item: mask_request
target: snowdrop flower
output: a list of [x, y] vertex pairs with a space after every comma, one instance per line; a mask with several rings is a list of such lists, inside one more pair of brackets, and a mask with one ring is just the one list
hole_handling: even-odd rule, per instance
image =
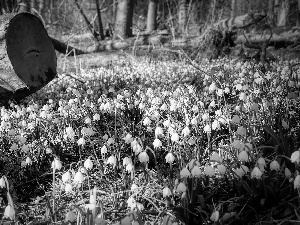
[[189, 135], [190, 134], [190, 130], [188, 126], [186, 126], [182, 131], [182, 135], [185, 137]]
[[167, 187], [166, 186], [163, 190], [163, 195], [164, 199], [166, 197], [168, 197], [172, 195], [171, 190]]
[[285, 170], [285, 175], [287, 179], [288, 177], [288, 180], [291, 176], [292, 175], [290, 170], [286, 167]]
[[223, 164], [219, 164], [218, 166], [217, 164], [217, 168], [220, 174], [223, 175], [226, 173], [226, 168]]
[[14, 220], [15, 216], [15, 211], [13, 207], [13, 205], [12, 207], [9, 203], [5, 209], [4, 213], [3, 218], [10, 218], [8, 219]]
[[144, 163], [148, 163], [149, 161], [149, 157], [147, 153], [145, 152], [147, 151], [144, 151], [140, 153], [138, 157], [140, 162]]
[[199, 177], [201, 175], [201, 171], [199, 167], [198, 166], [194, 166], [191, 172], [192, 176], [195, 177]]
[[33, 164], [32, 163], [32, 161], [30, 157], [27, 157], [25, 161], [27, 165]]
[[86, 143], [84, 138], [82, 136], [77, 142], [77, 143], [80, 147], [80, 144], [82, 146], [86, 144], [84, 143]]
[[71, 175], [69, 171], [65, 172], [62, 176], [62, 181], [65, 183], [71, 179]]
[[180, 176], [181, 178], [185, 178], [190, 177], [191, 174], [189, 170], [185, 167], [184, 166], [180, 172]]
[[273, 170], [279, 171], [280, 170], [280, 166], [278, 162], [275, 160], [273, 160], [270, 164], [270, 169]]
[[125, 137], [124, 136], [124, 141], [128, 144], [132, 142], [133, 140], [132, 135], [128, 133], [127, 133]]
[[75, 222], [76, 218], [76, 216], [74, 212], [73, 211], [69, 211], [66, 215], [65, 218], [66, 222], [70, 222], [71, 223]]
[[215, 152], [211, 155], [210, 160], [210, 162], [216, 162], [221, 163], [222, 161], [221, 157], [220, 156], [217, 152]]
[[244, 160], [244, 162], [248, 162], [249, 160], [248, 153], [245, 151], [241, 151], [238, 156], [238, 159], [243, 162]]
[[262, 174], [263, 174], [261, 170], [257, 167], [256, 167], [252, 170], [251, 174], [251, 178], [254, 178], [261, 179]]
[[105, 163], [110, 164], [114, 167], [115, 167], [117, 163], [117, 159], [116, 158], [114, 155], [111, 155], [107, 160], [107, 162]]
[[125, 168], [128, 173], [132, 172], [134, 169], [134, 167], [132, 163], [130, 163], [125, 167], [127, 168]]
[[215, 175], [215, 169], [211, 166], [209, 165], [205, 167], [205, 172], [204, 170], [205, 174], [205, 175], [210, 176], [210, 177]]
[[68, 182], [65, 186], [65, 192], [68, 193], [72, 193], [72, 185], [69, 183]]
[[157, 138], [153, 141], [153, 144], [154, 148], [158, 148], [162, 146], [162, 142]]
[[5, 188], [6, 187], [6, 183], [4, 178], [2, 177], [1, 176], [0, 183], [0, 188]]
[[157, 137], [161, 135], [163, 135], [163, 129], [162, 128], [158, 126], [157, 128], [156, 126], [155, 133], [155, 137]]
[[142, 148], [140, 144], [136, 142], [136, 144], [132, 147], [133, 153], [134, 151], [136, 156], [137, 155], [141, 152], [142, 152]]
[[91, 159], [89, 157], [84, 163], [84, 167], [87, 169], [92, 169], [93, 167], [93, 163]]
[[186, 187], [184, 183], [182, 182], [178, 184], [176, 191], [179, 192], [185, 192], [187, 188]]
[[214, 222], [218, 222], [220, 214], [219, 211], [214, 211], [211, 216], [210, 219], [210, 220]]
[[138, 190], [138, 187], [134, 182], [131, 186], [131, 191], [135, 191]]
[[93, 115], [93, 120], [95, 121], [99, 121], [100, 119], [100, 115], [97, 113]]
[[175, 159], [174, 155], [170, 152], [165, 156], [166, 163], [173, 163], [173, 162]]
[[174, 142], [178, 142], [179, 140], [179, 135], [175, 132], [174, 131], [171, 135], [171, 140]]
[[294, 152], [293, 152], [291, 156], [291, 162], [295, 163], [293, 162], [295, 162], [299, 164], [300, 160], [300, 151], [298, 150]]
[[146, 117], [143, 121], [143, 125], [145, 126], [149, 126], [151, 123], [151, 119], [150, 121], [149, 117]]
[[124, 157], [123, 160], [123, 165], [125, 168], [128, 164], [132, 163], [132, 160], [128, 157]]
[[296, 189], [300, 188], [300, 175], [298, 174], [295, 179], [294, 182], [294, 189], [295, 189], [298, 188]]
[[62, 165], [59, 159], [55, 158], [53, 162], [52, 163], [52, 169], [59, 170], [62, 168]]
[[84, 179], [84, 178], [83, 174], [79, 171], [75, 174], [74, 179], [74, 183], [79, 183], [79, 184], [83, 183]]
[[106, 154], [107, 152], [107, 148], [104, 144], [104, 146], [102, 146], [101, 150], [101, 154]]

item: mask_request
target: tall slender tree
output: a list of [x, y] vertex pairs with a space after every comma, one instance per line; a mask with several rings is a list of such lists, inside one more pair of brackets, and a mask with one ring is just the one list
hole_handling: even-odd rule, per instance
[[134, 4], [134, 0], [119, 0], [118, 3], [117, 8], [117, 12], [115, 24], [114, 33], [114, 38], [115, 38], [119, 37], [124, 38], [132, 36], [132, 26], [133, 14]]
[[179, 30], [178, 30], [181, 35], [184, 36], [185, 36], [186, 32], [187, 20], [187, 0], [179, 0], [179, 4], [178, 17]]
[[153, 31], [157, 29], [157, 22], [156, 17], [157, 19], [157, 14], [158, 0], [149, 0], [148, 8], [147, 19], [147, 24], [146, 31], [147, 33], [151, 33]]
[[95, 0], [96, 7], [98, 20], [99, 30], [99, 34], [102, 41], [105, 37], [104, 36], [103, 27], [101, 15], [99, 0]]

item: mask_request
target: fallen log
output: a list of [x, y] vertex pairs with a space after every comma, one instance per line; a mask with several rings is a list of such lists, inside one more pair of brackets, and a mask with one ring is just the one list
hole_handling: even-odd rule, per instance
[[262, 20], [266, 17], [266, 14], [264, 13], [248, 13], [246, 14], [230, 18], [223, 19], [215, 23], [214, 22], [213, 28], [220, 30], [230, 30], [230, 31], [238, 29], [243, 29], [255, 24], [256, 24]]
[[5, 104], [10, 100], [14, 100], [18, 102], [24, 98], [42, 88], [56, 76], [56, 56], [54, 48], [42, 23], [39, 18], [29, 13], [22, 13], [18, 14], [13, 14], [5, 15], [0, 17], [0, 99], [0, 103]]
[[249, 33], [242, 35], [238, 35], [236, 41], [236, 43], [242, 43], [249, 42], [254, 44], [258, 43], [262, 43], [267, 42], [271, 44], [269, 45], [272, 45], [277, 42], [286, 43], [287, 45], [292, 44], [300, 40], [300, 27], [277, 27], [270, 31], [267, 30], [262, 33]]

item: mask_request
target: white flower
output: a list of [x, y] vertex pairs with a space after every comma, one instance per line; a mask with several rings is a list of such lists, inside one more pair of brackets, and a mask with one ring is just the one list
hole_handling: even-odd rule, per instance
[[285, 170], [285, 176], [288, 178], [292, 177], [290, 176], [292, 175], [290, 170], [286, 167]]
[[174, 142], [178, 142], [179, 140], [179, 135], [175, 132], [174, 131], [171, 135], [171, 140]]
[[270, 164], [270, 169], [273, 170], [279, 171], [280, 170], [280, 166], [278, 162], [275, 160], [273, 160]]
[[113, 165], [113, 167], [115, 167], [117, 162], [117, 160], [115, 156], [113, 155], [111, 155], [107, 160], [107, 162], [105, 163]]
[[172, 195], [171, 190], [167, 187], [166, 186], [163, 190], [163, 197], [168, 197]]
[[207, 124], [203, 129], [205, 133], [211, 133], [212, 128], [210, 124]]
[[180, 172], [180, 177], [182, 178], [186, 178], [190, 176], [191, 174], [189, 170], [185, 167], [184, 166]]
[[125, 168], [128, 173], [132, 172], [134, 169], [134, 167], [132, 163], [130, 163], [125, 167], [127, 168]]
[[77, 142], [77, 143], [80, 147], [81, 144], [82, 146], [85, 145], [85, 140], [82, 136]]
[[300, 175], [298, 174], [295, 179], [294, 182], [294, 189], [299, 188], [300, 188]]
[[238, 135], [244, 136], [245, 137], [247, 133], [246, 128], [242, 127], [244, 126], [239, 126], [241, 127], [238, 127], [237, 131], [236, 131]]
[[220, 128], [220, 122], [218, 120], [214, 120], [211, 127], [213, 129], [211, 130], [216, 130]]
[[220, 156], [217, 152], [215, 152], [211, 155], [210, 160], [210, 162], [216, 162], [221, 163], [222, 161], [221, 157]]
[[136, 201], [133, 197], [129, 197], [127, 201], [128, 207], [130, 207], [131, 208], [136, 206]]
[[73, 211], [69, 211], [66, 215], [65, 218], [66, 222], [70, 222], [71, 223], [75, 222], [76, 218], [76, 216], [74, 212]]
[[153, 141], [153, 144], [154, 148], [158, 148], [162, 146], [162, 142], [157, 138]]
[[238, 178], [242, 178], [243, 177], [245, 173], [241, 168], [238, 168], [234, 170], [234, 176]]
[[194, 166], [191, 172], [192, 176], [195, 177], [199, 177], [201, 175], [201, 171], [199, 167], [198, 166]]
[[100, 120], [100, 115], [97, 113], [93, 115], [93, 120], [96, 121]]
[[257, 163], [259, 167], [263, 167], [266, 166], [266, 163], [264, 158], [260, 157], [257, 162]]
[[83, 174], [79, 171], [75, 174], [74, 179], [74, 183], [79, 183], [79, 184], [83, 183], [84, 179], [84, 178]]
[[188, 126], [186, 126], [182, 131], [182, 135], [185, 137], [189, 135], [190, 134], [190, 130]]
[[251, 174], [251, 178], [255, 178], [260, 179], [263, 173], [262, 172], [258, 167], [256, 167], [252, 170]]
[[218, 164], [220, 165], [217, 165], [217, 168], [220, 174], [223, 175], [224, 175], [226, 171], [226, 167], [222, 164]]
[[132, 163], [132, 160], [128, 157], [124, 157], [123, 160], [123, 165], [125, 168], [128, 164]]
[[133, 152], [135, 152], [135, 155], [140, 154], [138, 153], [142, 152], [142, 148], [140, 144], [136, 142], [136, 143], [132, 148]]
[[209, 92], [212, 93], [217, 89], [217, 87], [215, 83], [213, 82], [209, 87]]
[[132, 135], [128, 133], [127, 133], [125, 137], [124, 136], [124, 141], [128, 144], [132, 142], [133, 140]]
[[240, 117], [238, 115], [234, 115], [232, 119], [232, 123], [239, 124], [240, 122]]
[[89, 157], [84, 163], [84, 167], [87, 169], [92, 169], [93, 167], [93, 163], [91, 159]]
[[102, 146], [101, 150], [101, 154], [106, 154], [107, 152], [107, 148], [104, 144], [104, 146]]
[[291, 156], [291, 162], [295, 163], [293, 162], [295, 162], [299, 164], [300, 160], [300, 151], [298, 150], [294, 152], [293, 152]]
[[205, 167], [205, 175], [210, 176], [214, 176], [215, 174], [215, 169], [211, 166], [209, 165]]
[[170, 152], [165, 156], [166, 163], [173, 163], [173, 162], [175, 159], [174, 155]]
[[241, 151], [238, 156], [238, 159], [243, 162], [243, 161], [248, 162], [249, 160], [248, 153], [245, 151]]
[[162, 128], [158, 126], [157, 128], [156, 126], [155, 133], [155, 137], [157, 137], [161, 135], [163, 135], [163, 129]]
[[52, 163], [52, 169], [59, 170], [62, 168], [62, 165], [59, 159], [55, 158], [53, 162]]
[[220, 214], [219, 211], [214, 211], [211, 216], [210, 219], [210, 220], [214, 222], [218, 222]]
[[27, 157], [25, 161], [27, 165], [33, 164], [32, 163], [32, 161], [30, 157]]
[[62, 181], [65, 183], [71, 179], [71, 175], [69, 171], [65, 172], [62, 176]]
[[141, 152], [138, 156], [140, 162], [144, 163], [148, 163], [149, 161], [149, 157], [147, 153], [145, 152], [147, 151], [142, 151], [144, 152]]
[[143, 121], [143, 125], [145, 126], [149, 126], [151, 123], [151, 119], [150, 121], [149, 117], [146, 117]]
[[2, 177], [1, 176], [0, 183], [0, 188], [5, 188], [6, 187], [6, 183], [4, 178]]
[[178, 191], [176, 192], [185, 192], [187, 188], [186, 187], [184, 183], [182, 182], [180, 183], [179, 183], [176, 190]]
[[5, 209], [3, 217], [6, 218], [11, 218], [9, 219], [14, 220], [15, 216], [15, 211], [13, 207], [13, 205], [12, 207], [9, 203]]
[[138, 187], [134, 182], [131, 186], [131, 191], [135, 191], [138, 190]]

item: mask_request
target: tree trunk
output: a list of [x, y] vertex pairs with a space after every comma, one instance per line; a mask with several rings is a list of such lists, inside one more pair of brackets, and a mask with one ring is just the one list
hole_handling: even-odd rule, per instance
[[133, 14], [134, 0], [119, 0], [118, 3], [117, 8], [117, 12], [115, 24], [114, 34], [114, 38], [115, 38], [119, 37], [124, 38], [132, 36], [132, 24]]
[[[93, 35], [93, 36], [97, 41], [98, 39], [98, 35], [96, 31], [94, 30], [92, 25], [85, 14], [82, 8], [78, 2], [78, 0], [74, 0], [74, 2], [77, 8], [84, 19], [84, 20], [86, 23], [90, 31]], [[103, 31], [103, 28], [102, 29]]]
[[104, 40], [105, 36], [104, 38], [103, 26], [102, 22], [101, 13], [100, 9], [99, 0], [95, 0], [97, 13], [99, 28], [99, 34], [101, 38], [101, 40]]
[[187, 18], [187, 0], [179, 0], [179, 5], [178, 18], [179, 30], [178, 30], [182, 37], [186, 36], [186, 32]]
[[277, 26], [286, 26], [287, 24], [287, 19], [289, 18], [287, 18], [289, 11], [289, 0], [283, 0], [281, 4], [280, 11], [279, 13]]
[[16, 15], [10, 14], [1, 16], [0, 41], [1, 50], [0, 53], [0, 98], [2, 103], [7, 103], [10, 98], [18, 101], [35, 92], [43, 87], [53, 79], [56, 75], [56, 55], [52, 44], [47, 33], [38, 17], [28, 13], [21, 13]]
[[156, 20], [157, 16], [157, 12], [158, 0], [150, 0], [148, 6], [147, 22], [147, 26], [146, 31], [147, 33], [151, 33], [153, 31], [157, 29], [157, 22]]
[[235, 17], [236, 15], [236, 0], [231, 0], [231, 6], [230, 17]]
[[274, 25], [274, 0], [269, 0], [268, 3], [268, 20], [271, 27], [274, 27], [275, 23]]
[[297, 14], [297, 18], [296, 25], [299, 26], [300, 26], [300, 0], [297, 0], [297, 9], [296, 10]]

